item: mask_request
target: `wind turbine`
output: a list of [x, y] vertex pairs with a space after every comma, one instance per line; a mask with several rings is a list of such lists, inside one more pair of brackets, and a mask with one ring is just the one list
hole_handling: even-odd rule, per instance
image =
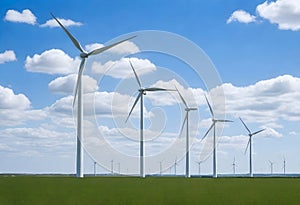
[[114, 175], [114, 160], [111, 160], [111, 175]]
[[201, 173], [201, 164], [204, 162], [202, 161], [196, 161], [194, 162], [198, 164], [198, 174], [200, 177]]
[[283, 168], [284, 176], [286, 173], [286, 160], [284, 156], [283, 157]]
[[94, 176], [96, 176], [96, 169], [97, 163], [98, 162], [94, 161]]
[[177, 156], [174, 163], [174, 173], [176, 177], [177, 173], [177, 169], [176, 169], [178, 164], [177, 161]]
[[271, 174], [272, 176], [273, 172], [273, 168], [274, 162], [270, 161], [271, 160], [268, 160], [270, 164]]
[[233, 168], [233, 173], [235, 176], [236, 172], [236, 165], [237, 167], [236, 163], [235, 156], [232, 164]]
[[197, 110], [197, 108], [191, 107], [189, 107], [183, 97], [179, 91], [175, 85], [175, 87], [182, 101], [185, 106], [185, 109], [186, 113], [181, 129], [180, 134], [180, 136], [182, 132], [185, 124], [186, 122], [186, 175], [185, 175], [188, 179], [190, 176], [190, 158], [189, 141], [189, 112], [195, 110]]
[[144, 168], [145, 168], [144, 157], [144, 142], [143, 129], [144, 125], [143, 108], [143, 95], [146, 95], [146, 92], [165, 91], [173, 91], [175, 90], [161, 88], [155, 87], [146, 88], [142, 87], [141, 81], [140, 80], [130, 60], [129, 61], [130, 65], [133, 71], [139, 87], [138, 91], [139, 93], [131, 109], [125, 122], [127, 122], [134, 108], [139, 100], [140, 100], [140, 177], [144, 178], [145, 177], [145, 173]]
[[249, 146], [249, 171], [250, 177], [253, 177], [253, 171], [252, 156], [252, 136], [253, 136], [265, 130], [266, 129], [262, 129], [258, 131], [252, 133], [241, 118], [239, 118], [244, 126], [248, 132], [249, 139], [247, 145], [246, 149], [245, 150], [245, 154]]
[[217, 156], [216, 135], [216, 124], [219, 122], [232, 122], [234, 121], [223, 119], [215, 119], [214, 113], [212, 108], [206, 96], [207, 95], [204, 95], [210, 111], [212, 118], [212, 123], [210, 127], [207, 131], [204, 136], [201, 140], [202, 141], [207, 136], [209, 132], [213, 129], [213, 177], [216, 178], [217, 178]]
[[98, 48], [92, 51], [88, 52], [84, 50], [80, 44], [76, 39], [51, 12], [51, 15], [65, 32], [78, 50], [80, 51], [81, 62], [79, 68], [75, 91], [74, 95], [73, 106], [74, 108], [74, 106], [77, 94], [78, 96], [77, 100], [78, 104], [77, 113], [77, 151], [76, 172], [76, 176], [82, 178], [83, 176], [83, 148], [81, 144], [83, 139], [83, 132], [82, 127], [83, 115], [82, 94], [82, 74], [85, 66], [85, 62], [86, 60], [89, 56], [98, 54], [103, 52], [121, 43], [129, 40], [135, 37], [137, 36], [135, 36], [131, 37], [104, 47]]

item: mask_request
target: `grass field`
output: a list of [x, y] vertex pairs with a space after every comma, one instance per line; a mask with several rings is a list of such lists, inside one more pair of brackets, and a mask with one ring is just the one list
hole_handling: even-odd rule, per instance
[[6, 177], [2, 176], [0, 179], [0, 205], [8, 205], [12, 204], [21, 205], [25, 204], [58, 205], [62, 204], [65, 205], [70, 204], [74, 205], [81, 204], [90, 205], [103, 204], [107, 205], [114, 204], [147, 204], [151, 205], [166, 204], [226, 204], [284, 204], [288, 205], [295, 204], [300, 205], [300, 178], [220, 178], [216, 179], [210, 178], [193, 178], [187, 179], [183, 178], [151, 177], [145, 179], [125, 177], [88, 177], [81, 179], [70, 177], [54, 177], [28, 176]]

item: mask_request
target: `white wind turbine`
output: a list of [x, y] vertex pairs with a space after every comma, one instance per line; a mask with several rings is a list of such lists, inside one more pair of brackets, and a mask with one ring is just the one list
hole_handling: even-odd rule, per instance
[[208, 134], [211, 130], [212, 128], [213, 130], [213, 177], [216, 178], [217, 176], [217, 149], [216, 142], [217, 144], [216, 135], [216, 124], [219, 122], [232, 122], [234, 121], [223, 119], [215, 119], [214, 113], [212, 108], [206, 96], [207, 95], [204, 95], [207, 103], [209, 107], [210, 112], [212, 116], [212, 123], [210, 127], [201, 140], [202, 141]]
[[236, 166], [237, 166], [235, 158], [235, 156], [232, 164], [233, 168], [233, 173], [235, 176], [236, 172]]
[[268, 160], [270, 164], [270, 170], [271, 168], [270, 172], [271, 170], [271, 176], [273, 173], [273, 168], [274, 162], [273, 162], [269, 160]]
[[250, 177], [253, 177], [253, 169], [252, 154], [252, 136], [253, 136], [265, 130], [266, 129], [262, 129], [258, 131], [252, 133], [248, 127], [246, 125], [242, 119], [240, 118], [241, 121], [245, 128], [247, 129], [249, 138], [246, 149], [245, 150], [245, 154], [249, 146], [249, 173]]
[[125, 122], [127, 122], [134, 108], [139, 100], [140, 100], [140, 177], [144, 178], [145, 177], [145, 173], [144, 168], [145, 168], [144, 157], [144, 139], [143, 132], [144, 126], [143, 107], [144, 109], [143, 102], [143, 95], [146, 95], [146, 92], [165, 91], [173, 91], [175, 90], [155, 87], [146, 88], [142, 87], [141, 81], [140, 80], [130, 60], [129, 61], [130, 65], [133, 71], [139, 87], [138, 91], [139, 93], [131, 109]]
[[87, 58], [92, 55], [95, 55], [103, 52], [125, 41], [127, 41], [135, 37], [135, 36], [131, 37], [110, 45], [95, 49], [95, 50], [88, 52], [84, 50], [80, 44], [72, 35], [55, 16], [51, 13], [52, 16], [65, 32], [78, 50], [80, 51], [81, 62], [79, 68], [75, 91], [74, 95], [73, 106], [74, 108], [74, 106], [77, 94], [78, 96], [77, 101], [78, 106], [77, 111], [77, 145], [76, 176], [79, 177], [83, 177], [83, 148], [81, 143], [83, 139], [83, 134], [82, 125], [83, 115], [82, 94], [82, 83], [81, 81], [86, 59]]
[[180, 136], [182, 132], [185, 124], [186, 124], [186, 173], [185, 175], [188, 179], [190, 176], [190, 158], [189, 141], [189, 111], [197, 110], [197, 108], [191, 107], [189, 107], [183, 97], [175, 85], [175, 87], [182, 101], [185, 106], [185, 109], [186, 113], [181, 129], [180, 134]]
[[198, 174], [200, 177], [201, 173], [201, 164], [205, 161], [203, 160], [199, 160], [201, 161], [196, 161], [194, 162], [198, 164]]
[[286, 173], [286, 160], [284, 155], [283, 157], [283, 170], [284, 176]]

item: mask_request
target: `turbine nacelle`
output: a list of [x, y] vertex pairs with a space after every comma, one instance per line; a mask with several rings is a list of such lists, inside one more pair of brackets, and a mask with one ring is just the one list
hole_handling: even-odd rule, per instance
[[80, 55], [80, 56], [83, 60], [83, 58], [88, 58], [89, 54], [88, 56], [88, 53], [84, 53], [83, 51]]
[[191, 108], [187, 107], [186, 109], [185, 107], [185, 111], [186, 111], [189, 112], [187, 111], [197, 110], [197, 108]]

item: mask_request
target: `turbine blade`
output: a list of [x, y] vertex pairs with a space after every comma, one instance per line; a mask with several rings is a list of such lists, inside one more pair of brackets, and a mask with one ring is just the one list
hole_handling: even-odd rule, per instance
[[188, 106], [186, 102], [183, 97], [179, 91], [175, 85], [175, 87], [180, 97], [186, 108], [188, 108]]
[[140, 88], [142, 87], [142, 85], [140, 80], [132, 64], [130, 60], [129, 61], [130, 65], [133, 71], [135, 76]]
[[201, 140], [201, 141], [204, 140], [204, 139], [208, 134], [215, 124], [214, 122], [213, 122], [210, 127], [205, 134]]
[[73, 37], [71, 33], [67, 30], [59, 20], [51, 13], [51, 15], [61, 27], [69, 37], [75, 46], [82, 52], [84, 52], [84, 51], [81, 46], [79, 42], [74, 38], [76, 37]]
[[239, 118], [242, 123], [249, 133], [250, 135], [251, 133], [250, 129], [246, 126], [246, 125], [242, 119], [243, 118]]
[[73, 107], [74, 107], [78, 91], [81, 77], [80, 77], [82, 74], [84, 67], [85, 62], [85, 58], [83, 58], [80, 64], [79, 70], [76, 83], [75, 94], [74, 92]]
[[266, 129], [262, 129], [256, 132], [252, 133], [252, 136], [257, 134], [265, 130]]
[[218, 122], [232, 122], [234, 121], [228, 120], [215, 120]]
[[250, 136], [244, 153], [245, 155], [246, 153], [250, 143]]
[[183, 131], [183, 129], [187, 119], [187, 111], [183, 122], [182, 125], [180, 132], [180, 137]]
[[144, 92], [139, 92], [139, 94], [136, 99], [127, 117], [125, 123], [127, 122], [132, 112], [138, 101], [143, 93]]
[[209, 107], [212, 117], [214, 118], [214, 115], [213, 110], [206, 96], [207, 95], [204, 95], [207, 103]]
[[151, 88], [146, 88], [143, 90], [147, 91], [151, 91], [149, 92], [154, 91], [176, 91], [173, 89], [169, 89], [161, 88], [153, 87]]
[[129, 40], [137, 36], [133, 36], [131, 37], [130, 37], [121, 41], [114, 43], [110, 45], [99, 48], [92, 51], [87, 54], [88, 56], [93, 55], [95, 55], [105, 51], [119, 44]]

